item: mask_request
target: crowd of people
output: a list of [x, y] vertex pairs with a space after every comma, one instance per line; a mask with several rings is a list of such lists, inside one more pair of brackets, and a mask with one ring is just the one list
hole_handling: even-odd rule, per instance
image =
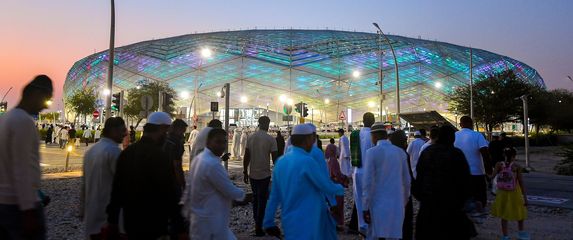
[[[474, 224], [480, 224], [483, 216], [490, 214], [501, 219], [502, 239], [509, 239], [508, 221], [518, 221], [518, 239], [529, 239], [523, 225], [527, 215], [526, 189], [523, 184], [520, 166], [515, 163], [516, 152], [504, 135], [489, 143], [482, 134], [474, 130], [472, 118], [462, 116], [459, 131], [450, 126], [432, 127], [429, 140], [424, 129], [418, 129], [409, 145], [405, 132], [375, 121], [374, 115], [368, 112], [363, 115], [363, 128], [350, 132], [349, 139], [342, 128], [338, 130], [339, 140], [330, 139], [324, 151], [315, 126], [311, 124], [301, 124], [294, 126], [286, 141], [279, 131], [274, 138], [269, 132], [270, 118], [261, 116], [256, 129], [235, 129], [232, 135], [223, 130], [221, 121], [213, 120], [201, 131], [193, 126], [188, 139], [190, 162], [189, 172], [186, 177], [183, 170], [185, 133], [190, 126], [180, 119], [172, 120], [168, 113], [154, 112], [147, 117], [140, 140], [136, 141], [133, 127], [129, 132], [122, 117], [112, 117], [106, 120], [99, 140], [88, 149], [84, 155], [79, 214], [85, 226], [86, 239], [236, 239], [230, 227], [230, 213], [233, 201], [244, 201], [246, 192], [231, 181], [222, 163], [232, 157], [243, 162], [243, 182], [250, 185], [252, 193], [253, 238], [268, 235], [286, 239], [337, 239], [338, 232], [347, 231], [368, 239], [470, 239], [478, 234]], [[46, 107], [44, 102], [52, 96], [52, 81], [42, 74], [25, 87], [20, 104], [0, 118], [0, 239], [46, 239], [43, 206], [44, 194], [40, 191], [39, 136], [32, 117]], [[349, 223], [344, 218], [344, 193], [348, 187], [353, 190], [353, 212]], [[56, 131], [61, 145], [72, 139], [73, 126]], [[491, 207], [487, 206], [488, 187], [494, 188], [496, 196]], [[230, 154], [225, 154], [230, 138], [233, 142]], [[413, 197], [420, 203], [415, 215]], [[120, 147], [127, 138], [129, 144]]]

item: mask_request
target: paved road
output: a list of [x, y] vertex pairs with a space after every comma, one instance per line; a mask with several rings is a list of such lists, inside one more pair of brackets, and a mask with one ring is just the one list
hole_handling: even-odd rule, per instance
[[[546, 206], [562, 207], [564, 208], [573, 209], [573, 176], [561, 176], [545, 173], [533, 172], [524, 175], [524, 179], [531, 205], [536, 204]], [[42, 143], [40, 150], [42, 157], [42, 166], [45, 168], [64, 168], [67, 151], [63, 149], [59, 149], [57, 145], [46, 145]], [[73, 151], [69, 154], [69, 166], [76, 169], [80, 168], [82, 163], [82, 157], [86, 149], [85, 144], [83, 144], [78, 148], [74, 147]], [[234, 160], [229, 161], [229, 169], [242, 168], [242, 162]], [[188, 169], [188, 156], [186, 152], [184, 156], [185, 161], [184, 168]]]
[[524, 184], [527, 190], [528, 198], [532, 204], [538, 204], [546, 206], [552, 206], [573, 209], [573, 176], [561, 176], [544, 173], [532, 172], [523, 175], [524, 177]]

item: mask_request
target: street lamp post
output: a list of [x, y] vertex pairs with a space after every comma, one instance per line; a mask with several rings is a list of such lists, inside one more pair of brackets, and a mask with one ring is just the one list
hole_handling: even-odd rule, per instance
[[[113, 81], [113, 75], [114, 53], [114, 48], [115, 26], [115, 7], [114, 0], [111, 0], [111, 18], [110, 37], [110, 41], [109, 54], [108, 52], [109, 57], [107, 83], [107, 88], [110, 92], [112, 91]], [[107, 96], [106, 97], [106, 109], [105, 113], [106, 113], [105, 119], [107, 119], [111, 117], [111, 94]]]
[[[400, 118], [400, 94], [399, 73], [399, 69], [396, 55], [393, 46], [388, 38], [383, 32], [377, 23], [373, 23], [373, 24], [378, 30], [379, 35], [383, 37], [389, 46], [391, 50], [395, 64], [395, 68], [396, 88], [396, 103], [397, 119], [399, 127], [401, 127]], [[381, 95], [382, 93], [382, 80], [381, 78], [380, 84], [381, 90]], [[382, 66], [380, 66], [380, 71], [382, 72]], [[380, 75], [382, 79], [382, 73]], [[381, 107], [382, 105], [382, 99], [381, 101]], [[383, 98], [383, 95], [380, 97]]]
[[524, 125], [524, 131], [525, 151], [525, 159], [526, 169], [529, 170], [531, 169], [529, 163], [529, 136], [528, 138], [529, 133], [529, 129], [528, 108], [528, 102], [527, 95], [524, 95], [519, 98], [523, 101], [523, 111], [524, 117], [523, 121]]

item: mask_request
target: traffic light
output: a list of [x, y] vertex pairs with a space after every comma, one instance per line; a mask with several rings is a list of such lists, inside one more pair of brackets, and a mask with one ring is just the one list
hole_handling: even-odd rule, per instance
[[7, 111], [7, 102], [3, 101], [5, 102], [0, 102], [0, 115]]
[[302, 113], [303, 103], [301, 102], [296, 104], [295, 103], [295, 108], [296, 106], [295, 111], [298, 113]]
[[174, 103], [174, 98], [172, 94], [166, 93], [164, 92], [163, 94], [162, 111], [166, 111], [165, 112], [169, 111], [171, 105], [172, 106]]
[[308, 115], [308, 107], [306, 103], [304, 103], [303, 106], [303, 117], [307, 117]]
[[111, 109], [116, 112], [120, 110], [121, 106], [121, 92], [117, 92], [119, 93], [112, 94], [112, 102]]

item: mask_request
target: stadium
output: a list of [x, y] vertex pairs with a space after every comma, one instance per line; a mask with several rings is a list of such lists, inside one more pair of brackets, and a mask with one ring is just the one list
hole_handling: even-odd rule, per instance
[[[470, 81], [470, 69], [476, 82], [482, 76], [510, 69], [521, 79], [535, 85], [544, 87], [544, 81], [536, 70], [517, 60], [484, 50], [472, 49], [472, 67], [470, 67], [470, 48], [448, 43], [389, 35], [387, 40], [379, 34], [371, 33], [323, 30], [246, 30], [193, 34], [141, 42], [117, 48], [115, 52], [113, 82], [113, 92], [134, 88], [149, 81], [158, 81], [167, 83], [178, 92], [197, 96], [196, 112], [203, 119], [211, 119], [210, 102], [217, 101], [221, 107], [225, 101], [217, 96], [225, 82], [231, 84], [231, 123], [250, 125], [260, 114], [267, 114], [278, 125], [282, 125], [283, 105], [303, 102], [308, 104], [309, 112], [308, 121], [336, 122], [343, 111], [347, 122], [358, 121], [363, 112], [369, 111], [389, 116], [396, 112], [396, 82], [395, 61], [390, 46], [393, 48], [398, 66], [400, 94], [400, 113], [427, 111], [435, 111], [449, 118], [445, 96], [459, 86], [467, 85]], [[64, 87], [64, 98], [74, 91], [91, 85], [103, 90], [107, 79], [108, 51], [103, 51], [86, 57], [76, 62], [68, 73]], [[190, 117], [190, 99], [179, 98], [176, 104], [181, 114]], [[382, 89], [380, 85], [380, 70], [382, 70]]]

